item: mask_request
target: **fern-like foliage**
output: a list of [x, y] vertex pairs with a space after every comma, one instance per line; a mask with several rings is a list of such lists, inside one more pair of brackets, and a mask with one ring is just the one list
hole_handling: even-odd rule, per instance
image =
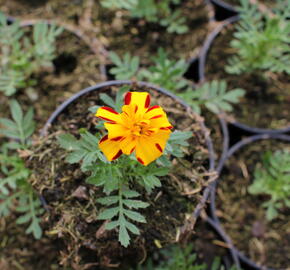
[[160, 47], [156, 56], [152, 58], [153, 62], [153, 65], [146, 68], [140, 68], [139, 66], [140, 60], [138, 56], [133, 57], [129, 54], [125, 54], [123, 59], [118, 56], [114, 53], [110, 53], [110, 57], [115, 67], [110, 69], [110, 73], [115, 76], [116, 79], [129, 79], [136, 78], [139, 80], [144, 80], [154, 84], [158, 85], [167, 89], [175, 93], [182, 89], [186, 87], [190, 87], [191, 83], [187, 80], [183, 78], [184, 73], [187, 71], [188, 65], [183, 59], [177, 60], [178, 61], [169, 59], [167, 53]]
[[23, 160], [18, 156], [9, 156], [6, 154], [0, 154], [0, 163], [1, 167], [0, 172], [0, 216], [8, 216], [11, 212], [12, 209], [20, 214], [16, 221], [17, 224], [30, 223], [26, 231], [27, 234], [32, 233], [36, 239], [40, 238], [43, 233], [39, 224], [40, 222], [39, 216], [44, 212], [39, 199], [36, 195], [32, 187], [28, 181], [31, 171], [26, 168]]
[[267, 209], [266, 216], [268, 220], [272, 220], [278, 216], [278, 210], [284, 207], [290, 208], [290, 151], [286, 150], [282, 151], [276, 151], [275, 153], [267, 152], [263, 155], [262, 165], [257, 165], [254, 174], [254, 182], [249, 186], [248, 191], [252, 194], [265, 194], [271, 197], [270, 199], [261, 205]]
[[179, 94], [187, 103], [191, 105], [192, 108], [196, 113], [201, 114], [201, 110], [202, 106], [206, 107], [210, 111], [216, 114], [222, 111], [228, 111], [226, 112], [232, 111], [232, 105], [230, 104], [235, 104], [239, 102], [240, 98], [244, 96], [245, 90], [239, 88], [230, 90], [227, 90], [227, 85], [226, 81], [221, 81], [213, 80], [213, 81], [205, 83], [199, 88], [194, 90], [188, 89], [183, 93]]
[[[207, 265], [198, 261], [198, 256], [193, 250], [193, 246], [190, 244], [185, 247], [181, 248], [180, 246], [176, 245], [169, 248], [164, 249], [160, 252], [163, 258], [160, 259], [158, 264], [155, 265], [150, 257], [143, 266], [138, 265], [137, 270], [203, 270], [207, 269], [214, 270], [226, 270], [225, 266], [221, 262], [221, 257], [215, 257], [211, 265]], [[237, 270], [237, 267], [232, 266], [228, 269], [233, 270]]]
[[25, 114], [16, 100], [12, 100], [10, 104], [12, 119], [2, 118], [0, 120], [0, 134], [17, 141], [11, 141], [2, 145], [0, 149], [0, 216], [8, 216], [12, 211], [17, 212], [19, 217], [17, 218], [16, 223], [20, 224], [29, 223], [26, 233], [32, 233], [37, 240], [42, 236], [42, 230], [40, 226], [40, 217], [44, 210], [38, 197], [33, 188], [29, 182], [31, 171], [25, 167], [25, 163], [16, 150], [27, 150], [31, 142], [30, 137], [34, 133], [35, 123], [33, 120], [33, 110], [29, 109]]
[[178, 5], [182, 2], [179, 0], [165, 0], [161, 1], [155, 0], [145, 0], [147, 1], [139, 0], [120, 0], [116, 1], [112, 0], [102, 0], [101, 3], [102, 6], [109, 9], [124, 9], [129, 11], [130, 17], [136, 18], [140, 18], [144, 19], [148, 22], [159, 23], [166, 28], [169, 33], [173, 33], [182, 34], [188, 31], [189, 28], [186, 25], [186, 19], [181, 15], [181, 11], [172, 7]]
[[177, 61], [169, 59], [167, 53], [161, 48], [159, 48], [157, 56], [152, 58], [154, 64], [147, 69], [142, 69], [138, 75], [139, 80], [145, 80], [165, 88], [173, 92], [176, 92], [190, 85], [189, 81], [183, 78], [184, 73], [188, 70], [188, 64], [182, 59]]
[[112, 220], [106, 224], [106, 229], [111, 230], [117, 228], [119, 229], [119, 240], [122, 245], [126, 247], [130, 244], [130, 237], [128, 233], [128, 229], [132, 233], [136, 235], [140, 234], [139, 230], [131, 221], [142, 223], [146, 223], [146, 218], [138, 212], [130, 209], [140, 209], [145, 208], [149, 206], [149, 204], [136, 199], [134, 198], [141, 196], [138, 192], [120, 187], [117, 195], [113, 196], [108, 196], [97, 200], [100, 204], [110, 207], [100, 213], [98, 217], [99, 220]]
[[232, 47], [237, 50], [237, 54], [230, 59], [226, 68], [226, 72], [235, 74], [258, 72], [262, 73], [268, 71], [281, 73], [282, 72], [290, 73], [290, 49], [289, 45], [290, 41], [290, 24], [289, 20], [290, 6], [290, 0], [283, 1], [278, 1], [280, 4], [277, 9], [274, 9], [274, 16], [263, 14], [259, 12], [257, 6], [250, 4], [248, 0], [241, 0], [240, 14], [241, 18], [237, 26], [234, 34], [234, 38], [231, 43]]
[[24, 31], [18, 21], [8, 24], [6, 17], [0, 11], [0, 89], [5, 95], [10, 96], [14, 94], [19, 88], [31, 87], [35, 85], [36, 81], [30, 76], [44, 67], [52, 67], [52, 61], [55, 57], [55, 38], [61, 33], [62, 29], [55, 26], [49, 26], [44, 23], [40, 23], [33, 26], [33, 36], [31, 39], [26, 36]]
[[138, 71], [139, 67], [139, 57], [135, 56], [131, 56], [130, 53], [126, 53], [122, 60], [116, 53], [112, 52], [109, 55], [111, 60], [115, 65], [116, 66], [110, 69], [110, 73], [114, 75], [115, 76], [117, 80], [131, 79], [135, 77]]
[[26, 148], [30, 143], [30, 136], [34, 133], [35, 127], [35, 123], [33, 119], [34, 115], [33, 109], [29, 108], [25, 115], [19, 103], [15, 100], [11, 100], [10, 105], [10, 110], [12, 119], [4, 118], [0, 118], [0, 134], [1, 134], [9, 138], [14, 139], [20, 142], [20, 144], [14, 143], [13, 146], [14, 149], [21, 148]]

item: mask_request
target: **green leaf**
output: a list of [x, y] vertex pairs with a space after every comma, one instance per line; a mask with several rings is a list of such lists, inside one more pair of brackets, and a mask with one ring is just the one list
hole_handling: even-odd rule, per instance
[[115, 208], [110, 208], [105, 210], [98, 215], [98, 219], [101, 220], [105, 220], [110, 219], [117, 215], [119, 212], [119, 207], [113, 207]]
[[118, 239], [122, 245], [122, 246], [127, 247], [128, 247], [130, 241], [130, 237], [127, 230], [125, 226], [120, 226], [119, 231], [119, 235]]
[[118, 196], [108, 196], [106, 197], [97, 199], [97, 202], [103, 205], [111, 205], [118, 202], [119, 198]]
[[70, 134], [62, 134], [57, 137], [57, 140], [60, 146], [65, 149], [70, 151], [73, 150], [79, 149], [78, 142], [76, 138], [72, 135]]
[[135, 209], [144, 208], [148, 207], [149, 205], [149, 204], [138, 200], [134, 200], [126, 199], [124, 200], [123, 201], [123, 202], [127, 207]]
[[135, 211], [128, 210], [124, 210], [124, 214], [131, 219], [138, 222], [142, 223], [146, 223], [146, 221], [144, 217], [142, 215]]

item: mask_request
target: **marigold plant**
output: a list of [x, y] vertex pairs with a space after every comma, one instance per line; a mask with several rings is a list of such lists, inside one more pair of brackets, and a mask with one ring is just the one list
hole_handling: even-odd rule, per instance
[[[65, 157], [68, 163], [81, 163], [80, 169], [89, 176], [86, 182], [103, 188], [105, 196], [96, 200], [101, 205], [97, 219], [106, 221], [104, 227], [108, 230], [114, 230], [118, 232], [118, 238], [121, 244], [126, 247], [130, 242], [129, 232], [139, 236], [140, 232], [135, 223], [146, 223], [146, 219], [141, 212], [150, 205], [139, 198], [144, 197], [144, 191], [150, 194], [154, 188], [160, 188], [163, 180], [159, 177], [168, 175], [171, 166], [170, 155], [179, 158], [183, 156], [183, 151], [189, 144], [185, 141], [192, 136], [192, 132], [171, 131], [172, 127], [163, 109], [159, 105], [150, 106], [150, 95], [146, 92], [132, 92], [125, 86], [118, 91], [115, 101], [106, 94], [101, 94], [100, 98], [107, 106], [89, 108], [100, 120], [96, 126], [100, 131], [95, 135], [82, 129], [79, 140], [70, 134], [62, 134], [58, 139], [60, 146], [71, 152]], [[127, 92], [124, 96], [124, 104], [121, 103], [122, 96], [125, 91]], [[107, 134], [100, 135], [106, 128]]]

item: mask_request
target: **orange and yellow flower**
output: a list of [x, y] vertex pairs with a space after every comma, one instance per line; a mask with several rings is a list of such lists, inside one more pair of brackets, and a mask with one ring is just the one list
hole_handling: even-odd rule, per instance
[[108, 122], [104, 124], [109, 133], [99, 141], [99, 147], [109, 161], [115, 160], [123, 154], [129, 155], [135, 151], [137, 160], [142, 164], [146, 166], [153, 161], [162, 155], [163, 152], [170, 135], [172, 127], [167, 118], [166, 114], [160, 106], [156, 105], [150, 107], [150, 95], [146, 92], [129, 92], [125, 95], [124, 102], [125, 104], [122, 108], [122, 112], [120, 113], [109, 107], [101, 107], [97, 110], [96, 116]]

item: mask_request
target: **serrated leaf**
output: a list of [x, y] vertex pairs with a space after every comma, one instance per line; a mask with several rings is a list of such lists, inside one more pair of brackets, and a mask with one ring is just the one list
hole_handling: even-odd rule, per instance
[[78, 141], [73, 135], [69, 134], [62, 134], [57, 137], [57, 140], [61, 147], [67, 150], [72, 151], [70, 150], [75, 150], [79, 148], [78, 145]]
[[144, 208], [145, 208], [149, 206], [149, 204], [138, 200], [124, 199], [123, 202], [127, 207], [135, 209]]
[[108, 196], [106, 197], [97, 199], [97, 202], [104, 205], [111, 205], [118, 202], [119, 197], [117, 196]]
[[98, 219], [101, 220], [105, 220], [110, 219], [116, 216], [119, 212], [119, 207], [113, 207], [115, 208], [110, 208], [105, 210], [98, 215]]
[[126, 247], [128, 246], [130, 241], [130, 237], [127, 230], [125, 226], [120, 226], [119, 231], [119, 235], [118, 239], [122, 245], [122, 246]]
[[146, 219], [140, 214], [138, 212], [129, 210], [124, 210], [124, 214], [131, 219], [138, 222], [142, 223], [146, 223]]

